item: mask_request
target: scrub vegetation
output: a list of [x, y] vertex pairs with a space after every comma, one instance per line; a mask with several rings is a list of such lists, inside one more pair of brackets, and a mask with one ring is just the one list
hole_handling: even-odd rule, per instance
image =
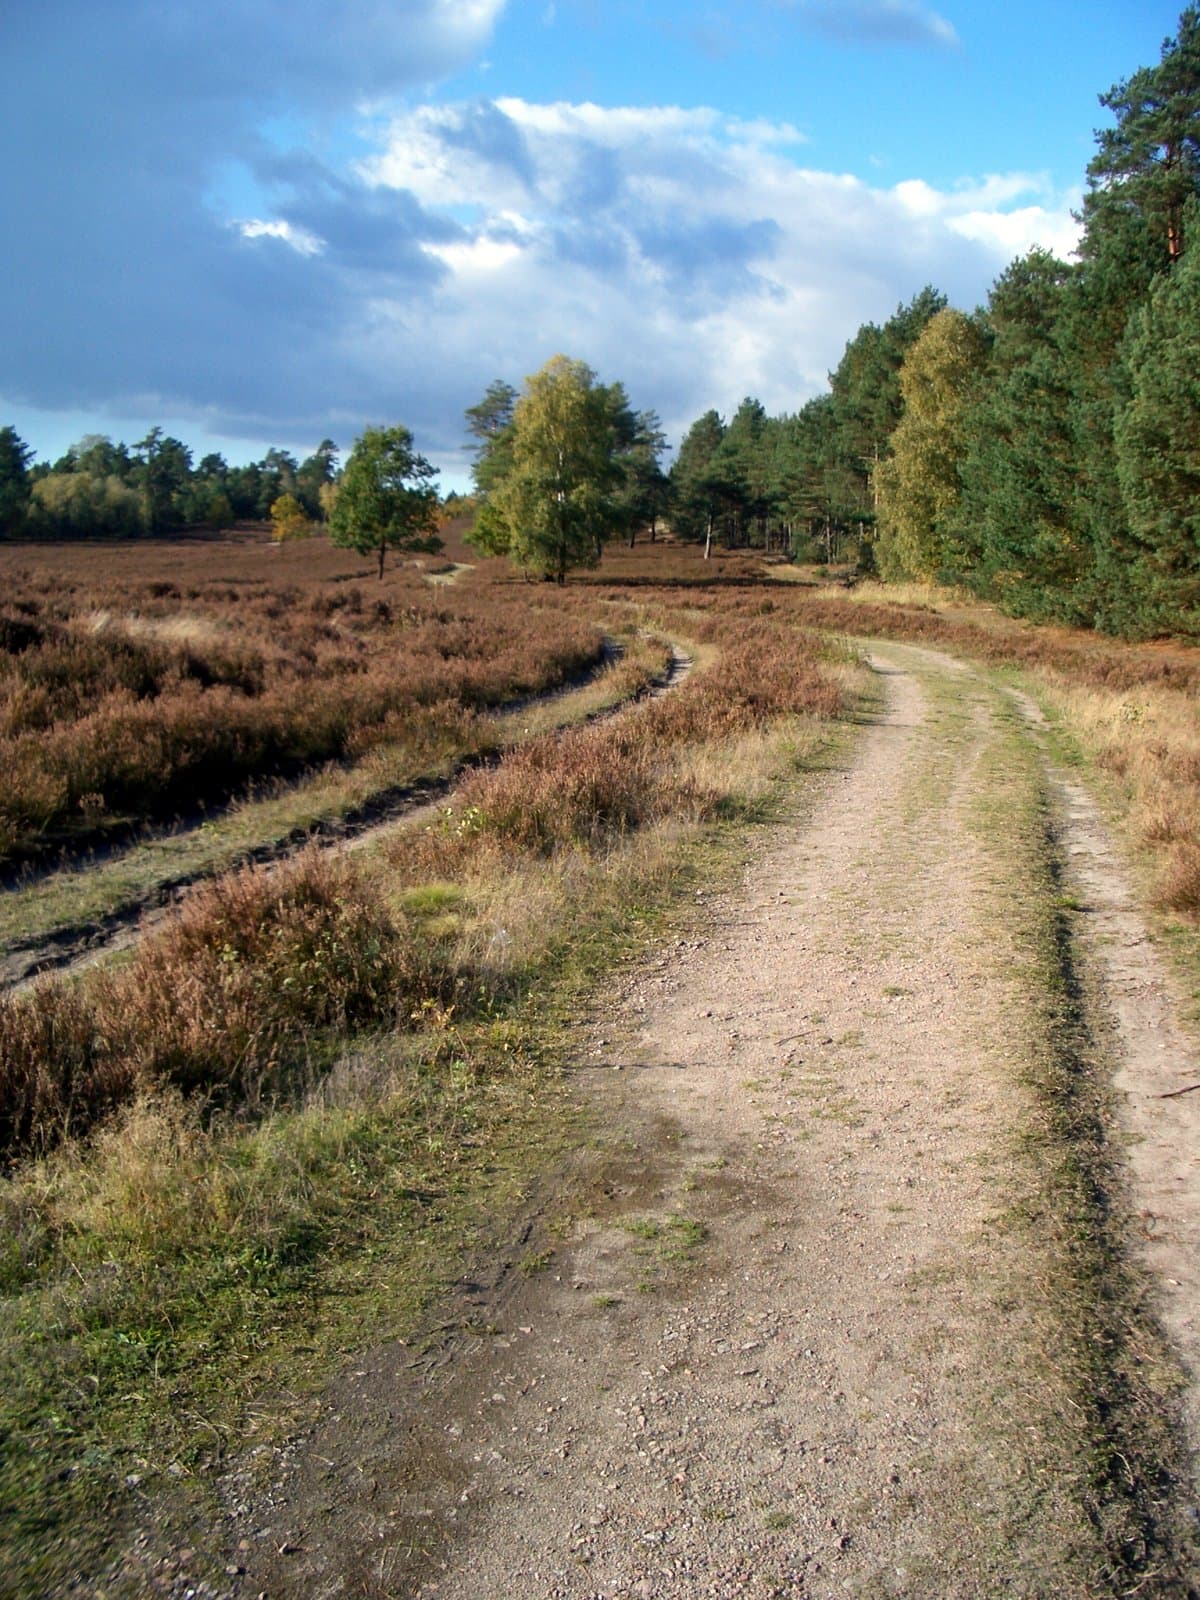
[[[848, 703], [849, 662], [792, 619], [793, 594], [703, 595], [683, 608], [668, 585], [635, 603], [613, 588], [576, 588], [547, 611], [542, 591], [503, 574], [467, 572], [450, 589], [422, 590], [419, 571], [406, 580], [413, 634], [458, 644], [441, 665], [482, 699], [562, 679], [620, 619], [685, 642], [697, 663], [687, 683], [604, 721], [538, 732], [539, 705], [518, 714], [528, 731], [495, 766], [466, 776], [443, 805], [374, 838], [354, 855], [310, 850], [277, 867], [248, 869], [194, 888], [176, 916], [138, 942], [128, 957], [0, 999], [0, 1137], [9, 1166], [0, 1193], [4, 1223], [3, 1306], [6, 1543], [18, 1592], [45, 1592], [76, 1562], [100, 1559], [100, 1513], [131, 1517], [144, 1483], [169, 1500], [203, 1476], [248, 1425], [238, 1408], [258, 1394], [272, 1363], [296, 1342], [326, 1353], [344, 1337], [347, 1314], [392, 1328], [426, 1302], [509, 1184], [520, 1187], [569, 1126], [556, 1070], [560, 1009], [660, 917], [728, 823], [759, 815], [782, 775], [813, 756]], [[304, 623], [349, 592], [347, 582], [311, 575], [301, 592]], [[345, 633], [369, 651], [406, 636], [383, 619], [348, 615]], [[124, 574], [110, 591], [69, 595], [80, 613], [108, 607], [137, 586]], [[406, 1295], [379, 1304], [377, 1273], [409, 1273]], [[275, 619], [255, 612], [262, 654], [276, 660]], [[233, 631], [235, 602], [229, 594], [203, 614]], [[290, 678], [295, 699], [325, 682]], [[119, 632], [102, 629], [92, 642], [124, 647]], [[312, 540], [303, 562], [329, 559]]]
[[364, 586], [361, 565], [316, 540], [274, 548], [257, 545], [242, 574], [211, 577], [217, 543], [149, 547], [139, 574], [127, 548], [111, 564], [103, 554], [46, 566], [4, 551], [4, 600], [0, 607], [0, 764], [6, 775], [0, 802], [0, 864], [39, 860], [244, 794], [247, 789], [333, 761], [355, 760], [385, 745], [410, 747], [412, 778], [474, 746], [478, 712], [564, 684], [601, 661], [603, 633], [584, 617], [542, 607], [512, 588], [483, 596], [464, 588], [451, 603], [412, 566]]

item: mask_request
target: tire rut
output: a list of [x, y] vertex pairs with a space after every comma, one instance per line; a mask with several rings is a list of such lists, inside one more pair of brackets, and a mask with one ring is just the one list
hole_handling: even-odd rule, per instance
[[[185, 891], [218, 875], [248, 867], [279, 864], [314, 844], [327, 848], [361, 847], [375, 835], [446, 800], [466, 775], [498, 765], [507, 753], [503, 750], [461, 760], [447, 777], [382, 789], [338, 816], [291, 829], [282, 836], [247, 849], [218, 869], [191, 871], [159, 880], [153, 887], [122, 902], [104, 915], [29, 940], [13, 940], [0, 954], [0, 994], [19, 992], [45, 973], [77, 971], [134, 944], [171, 912]], [[668, 694], [686, 679], [693, 667], [692, 657], [678, 644], [671, 641], [672, 659], [664, 676], [630, 701], [592, 714], [589, 723], [618, 715], [639, 699]], [[555, 703], [593, 682], [599, 673], [591, 671], [583, 681], [503, 706], [496, 714], [511, 714]], [[620, 660], [621, 646], [609, 640], [604, 665]]]

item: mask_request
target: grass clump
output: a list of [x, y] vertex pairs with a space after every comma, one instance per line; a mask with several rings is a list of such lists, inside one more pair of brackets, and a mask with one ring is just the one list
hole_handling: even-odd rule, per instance
[[247, 869], [196, 889], [167, 929], [141, 942], [128, 966], [94, 972], [77, 983], [42, 981], [28, 994], [0, 998], [0, 1150], [44, 1149], [64, 1137], [81, 1134], [123, 1102], [156, 1085], [172, 1085], [215, 1103], [251, 1106], [289, 1095], [341, 1037], [368, 1026], [404, 1025], [415, 1007], [443, 996], [450, 981], [429, 942], [389, 913], [378, 890], [343, 860], [312, 850], [275, 870]]

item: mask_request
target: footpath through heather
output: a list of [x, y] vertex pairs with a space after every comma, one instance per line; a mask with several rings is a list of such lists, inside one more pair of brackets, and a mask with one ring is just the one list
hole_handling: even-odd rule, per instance
[[[369, 1351], [332, 1384], [319, 1422], [276, 1454], [264, 1489], [261, 1464], [231, 1473], [223, 1489], [230, 1594], [418, 1597], [422, 1600], [702, 1600], [707, 1597], [1192, 1595], [1183, 1412], [1195, 1401], [1197, 1368], [1185, 1372], [1182, 1406], [1155, 1319], [1165, 1315], [1186, 1363], [1195, 1361], [1198, 1251], [1176, 1248], [1169, 1268], [1139, 1252], [1133, 1228], [1155, 1162], [1147, 1139], [1130, 1178], [1120, 1158], [1127, 1109], [1171, 1119], [1172, 1174], [1153, 1199], [1154, 1234], [1187, 1245], [1200, 1215], [1194, 1095], [1151, 1103], [1133, 1040], [1111, 1001], [1112, 972], [1074, 926], [1069, 829], [1034, 728], [1011, 696], [971, 669], [929, 650], [873, 645], [881, 702], [844, 768], [806, 779], [793, 816], [758, 831], [738, 883], [698, 905], [695, 931], [633, 969], [582, 1024], [576, 1082], [603, 1133], [540, 1199], [508, 1257], [460, 1292], [476, 1333], [455, 1333], [424, 1361], [400, 1346]], [[1149, 945], [1139, 945], [1139, 1003], [1161, 1005], [1155, 1068], [1180, 1085], [1200, 1078]], [[1124, 893], [1110, 859], [1105, 894]]]

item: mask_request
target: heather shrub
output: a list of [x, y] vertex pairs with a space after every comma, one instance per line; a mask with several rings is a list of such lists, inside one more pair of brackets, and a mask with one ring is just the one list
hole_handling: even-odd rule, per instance
[[[456, 735], [469, 731], [469, 713], [557, 687], [599, 659], [603, 643], [592, 620], [542, 609], [517, 591], [449, 607], [431, 602], [419, 587], [367, 605], [357, 586], [335, 589], [263, 584], [112, 584], [94, 580], [83, 590], [12, 599], [0, 627], [0, 766], [7, 778], [0, 796], [0, 857], [33, 857], [134, 823], [159, 821], [231, 798], [255, 780], [291, 776], [328, 760], [358, 759], [381, 744], [411, 742], [415, 758], [431, 746], [440, 761]], [[20, 610], [22, 603], [38, 610], [36, 623]], [[433, 740], [429, 707], [442, 727]]]
[[91, 1126], [141, 1089], [166, 1083], [219, 1103], [244, 1106], [287, 1095], [320, 1066], [330, 1043], [358, 1029], [407, 1024], [424, 1004], [445, 1000], [454, 984], [445, 948], [389, 914], [378, 892], [345, 861], [311, 850], [276, 870], [249, 869], [206, 885], [189, 896], [176, 922], [141, 942], [129, 967], [96, 973], [77, 984], [47, 979], [26, 994], [0, 999], [0, 1149], [39, 1148]]
[[137, 1070], [129, 1050], [129, 1022], [103, 998], [66, 984], [48, 982], [19, 997], [0, 996], [0, 1151], [43, 1148], [84, 1130], [134, 1092]]
[[479, 831], [499, 837], [511, 848], [545, 856], [572, 845], [598, 846], [604, 841], [653, 822], [685, 801], [679, 781], [646, 740], [624, 732], [600, 728], [562, 737], [547, 737], [518, 748], [494, 771], [473, 776], [460, 788], [462, 813], [470, 815]]
[[249, 1101], [286, 1089], [288, 1073], [307, 1064], [310, 1036], [400, 1021], [432, 991], [440, 993], [449, 979], [430, 970], [421, 945], [391, 918], [378, 895], [348, 863], [314, 850], [276, 870], [250, 869], [212, 882], [190, 896], [179, 919], [140, 948], [128, 979], [142, 1000], [134, 1048], [144, 1078]]

